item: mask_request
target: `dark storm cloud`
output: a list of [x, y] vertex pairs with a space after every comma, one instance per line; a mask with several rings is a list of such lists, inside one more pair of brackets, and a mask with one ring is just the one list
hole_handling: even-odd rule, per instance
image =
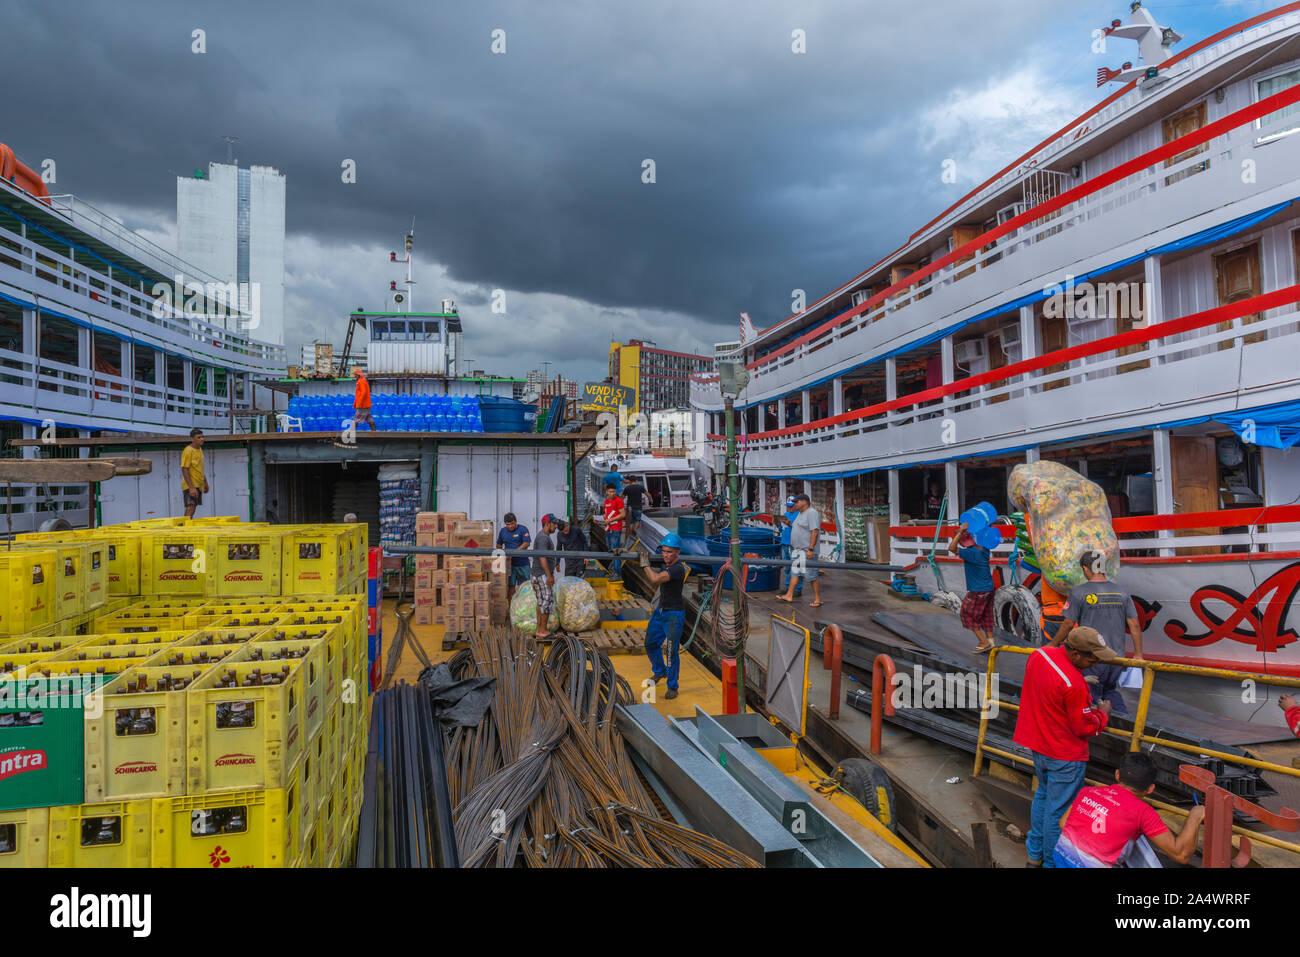
[[[224, 158], [223, 134], [236, 134], [241, 163], [274, 165], [287, 173], [289, 237], [312, 237], [320, 247], [392, 248], [414, 215], [421, 257], [443, 265], [469, 307], [485, 306], [492, 288], [564, 297], [612, 312], [613, 335], [637, 324], [628, 310], [661, 310], [692, 326], [655, 336], [670, 347], [731, 336], [737, 311], [749, 309], [761, 327], [784, 316], [796, 286], [816, 298], [889, 250], [971, 184], [942, 185], [938, 162], [964, 145], [922, 136], [917, 117], [954, 87], [978, 88], [1011, 68], [1008, 50], [1027, 59], [1063, 17], [1061, 6], [996, 0], [926, 4], [653, 2], [303, 4], [146, 2], [10, 6], [0, 17], [7, 52], [1, 69], [11, 92], [0, 137], [26, 159], [58, 158], [59, 190], [171, 218], [175, 200], [170, 177]], [[1072, 51], [1086, 51], [1086, 28], [1110, 8], [1083, 4]], [[604, 360], [604, 328], [592, 343], [572, 346], [594, 365]], [[290, 262], [290, 269], [312, 274], [347, 264]], [[340, 279], [338, 313], [352, 307], [356, 293]], [[807, 31], [807, 54], [791, 53], [791, 30]], [[339, 181], [343, 159], [357, 162], [357, 184]], [[505, 29], [507, 53], [491, 53], [491, 31]], [[206, 30], [206, 55], [190, 53], [194, 29]], [[640, 182], [645, 158], [656, 162], [656, 184]], [[575, 332], [557, 319], [556, 343]], [[426, 283], [424, 301], [441, 295]]]

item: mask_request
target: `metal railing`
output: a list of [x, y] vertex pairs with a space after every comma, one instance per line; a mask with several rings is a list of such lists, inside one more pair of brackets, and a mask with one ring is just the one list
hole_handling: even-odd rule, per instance
[[[1199, 757], [1211, 757], [1233, 765], [1300, 778], [1300, 769], [1214, 749], [1201, 744], [1190, 744], [1147, 732], [1147, 720], [1156, 674], [1161, 672], [1271, 685], [1289, 688], [1300, 688], [1300, 679], [1257, 673], [1153, 661], [1115, 658], [1112, 663], [1143, 669], [1143, 682], [1132, 730], [1126, 731], [1107, 726], [1102, 733], [1129, 740], [1129, 750], [1136, 753], [1145, 745], [1157, 746]], [[995, 756], [1016, 765], [1033, 767], [1033, 760], [990, 744], [986, 740], [991, 708], [982, 707], [975, 753], [973, 775], [978, 776], [983, 768], [986, 754]], [[992, 701], [1000, 684], [994, 684], [996, 660], [1000, 653], [1030, 655], [1042, 649], [1030, 647], [998, 645], [989, 652], [982, 703]], [[1285, 841], [1267, 834], [1234, 825], [1232, 831], [1253, 841], [1300, 854], [1300, 843]], [[1163, 811], [1185, 817], [1187, 810], [1159, 800], [1146, 798], [1152, 805]], [[997, 696], [998, 706], [1014, 713], [1020, 711], [1020, 705], [1006, 701]], [[1103, 786], [1113, 782], [1088, 781]]]
[[[841, 322], [831, 316], [801, 335], [809, 337], [774, 357], [757, 359], [745, 397], [750, 404], [775, 398], [800, 388], [799, 384], [856, 368], [874, 353], [897, 350], [903, 335], [925, 336], [942, 323], [956, 320], [964, 303], [952, 302], [956, 309], [948, 314], [931, 299], [923, 305], [928, 321], [920, 322], [911, 308], [940, 288], [970, 278], [988, 268], [998, 268], [1000, 276], [1015, 253], [1028, 246], [1061, 238], [1073, 228], [1105, 229], [1104, 217], [1118, 205], [1153, 202], [1170, 189], [1197, 189], [1197, 174], [1217, 167], [1229, 168], [1240, 158], [1254, 156], [1261, 137], [1293, 128], [1294, 117], [1284, 117], [1259, 130], [1254, 119], [1243, 120], [1237, 127], [1208, 141], [1209, 149], [1168, 164], [1160, 160], [991, 241], [978, 250], [935, 271], [925, 284], [906, 288]], [[1300, 158], [1289, 158], [1300, 153], [1300, 138], [1293, 135], [1266, 144], [1268, 149], [1282, 150], [1267, 157], [1285, 168], [1300, 168]], [[1039, 276], [1009, 277], [997, 285], [1009, 291], [1023, 282], [1041, 289], [1050, 273]], [[1076, 250], [1077, 244], [1073, 239], [1059, 250], [1063, 261]], [[696, 394], [705, 402], [713, 397], [703, 381], [693, 380], [703, 387]], [[1059, 179], [1055, 185], [1044, 182], [1038, 192], [1060, 189]], [[1025, 181], [1042, 175], [1030, 172]]]

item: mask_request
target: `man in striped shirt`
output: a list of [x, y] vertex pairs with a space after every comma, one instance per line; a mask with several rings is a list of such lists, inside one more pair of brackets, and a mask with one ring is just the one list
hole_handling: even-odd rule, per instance
[[1053, 853], [1060, 834], [1060, 820], [1083, 785], [1089, 750], [1088, 740], [1105, 729], [1111, 705], [1103, 700], [1097, 709], [1092, 707], [1092, 696], [1081, 670], [1099, 662], [1114, 659], [1117, 655], [1094, 628], [1075, 627], [1061, 646], [1042, 646], [1029, 655], [1026, 665], [1014, 740], [1034, 753], [1034, 768], [1037, 783], [1031, 810], [1031, 827], [1026, 843], [1029, 867], [1054, 866]]

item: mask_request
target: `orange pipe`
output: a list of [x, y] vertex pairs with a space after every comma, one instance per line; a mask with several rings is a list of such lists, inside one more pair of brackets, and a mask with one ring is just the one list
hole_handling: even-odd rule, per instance
[[0, 142], [0, 179], [17, 186], [37, 198], [46, 199], [49, 195], [48, 188], [40, 175], [17, 159], [12, 149]]
[[830, 697], [828, 717], [833, 720], [838, 720], [842, 665], [843, 645], [842, 631], [837, 624], [829, 624], [826, 629], [823, 638], [823, 667], [831, 672]]
[[870, 749], [873, 754], [881, 755], [883, 715], [893, 716], [895, 712], [892, 702], [892, 692], [896, 670], [895, 664], [890, 656], [882, 653], [875, 657], [872, 667], [872, 706], [870, 740]]

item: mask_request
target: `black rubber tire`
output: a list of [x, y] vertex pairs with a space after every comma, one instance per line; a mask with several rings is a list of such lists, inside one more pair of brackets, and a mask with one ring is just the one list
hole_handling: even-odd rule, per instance
[[1032, 592], [1022, 586], [1005, 585], [995, 591], [994, 610], [995, 627], [1014, 635], [1027, 644], [1035, 646], [1042, 644], [1042, 636], [1039, 617], [1041, 610], [1038, 600]]
[[897, 833], [897, 821], [893, 788], [888, 776], [881, 767], [867, 760], [855, 758], [845, 760], [836, 767], [834, 777], [848, 793], [892, 832]]

